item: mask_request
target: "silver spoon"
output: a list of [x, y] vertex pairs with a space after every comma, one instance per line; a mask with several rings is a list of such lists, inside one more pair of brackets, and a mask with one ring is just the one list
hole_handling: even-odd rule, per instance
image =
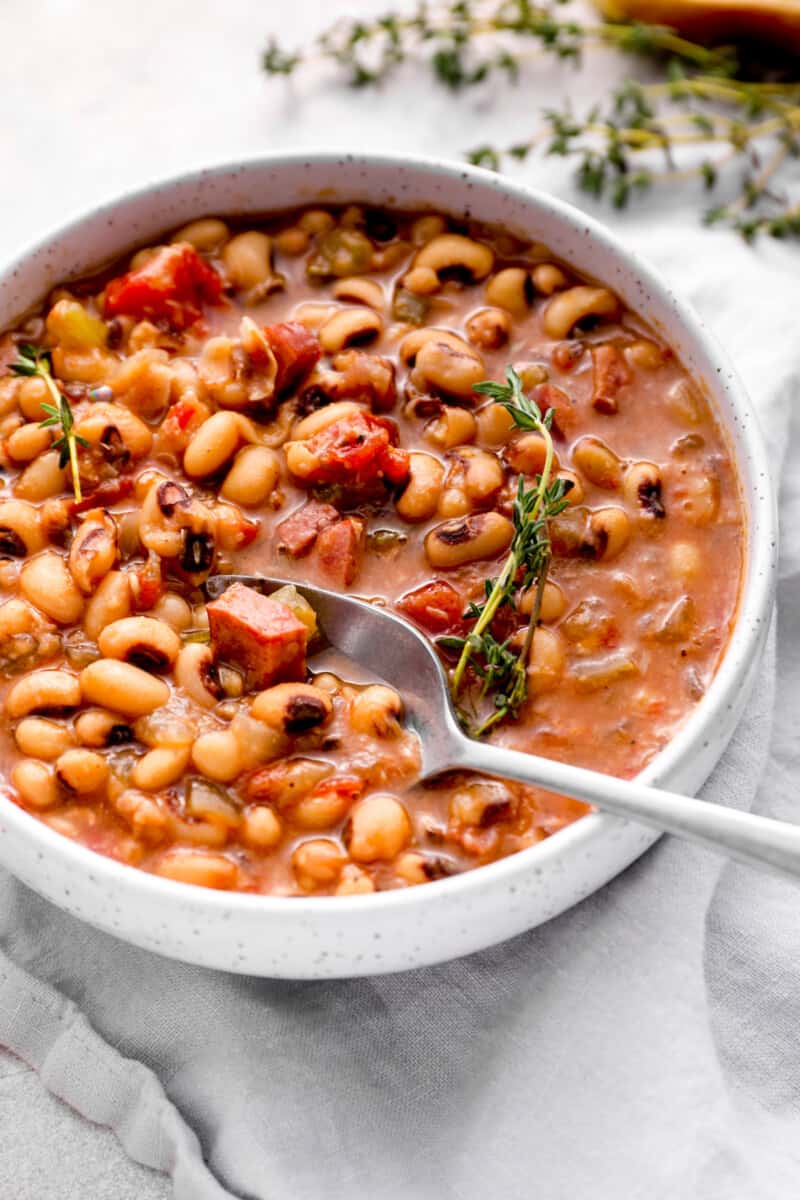
[[319, 659], [334, 650], [401, 693], [408, 725], [420, 737], [423, 779], [447, 770], [467, 769], [536, 786], [589, 803], [597, 808], [697, 842], [740, 861], [785, 872], [796, 877], [800, 874], [800, 826], [706, 803], [630, 780], [626, 780], [541, 757], [476, 741], [463, 733], [451, 706], [447, 676], [432, 643], [409, 623], [380, 606], [293, 580], [241, 575], [210, 576], [205, 591], [212, 600], [237, 581], [268, 594], [284, 586], [294, 586], [316, 611], [324, 645], [311, 663], [321, 669], [332, 669]]

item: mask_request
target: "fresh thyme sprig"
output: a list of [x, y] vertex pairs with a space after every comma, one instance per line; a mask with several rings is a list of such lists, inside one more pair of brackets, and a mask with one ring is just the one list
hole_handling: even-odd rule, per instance
[[18, 359], [10, 365], [10, 369], [15, 375], [41, 378], [45, 383], [53, 400], [53, 404], [41, 403], [42, 410], [49, 415], [40, 422], [40, 428], [61, 427], [62, 435], [53, 442], [53, 448], [60, 450], [59, 467], [70, 465], [75, 500], [80, 503], [82, 496], [77, 451], [78, 445], [88, 449], [89, 442], [74, 432], [74, 417], [67, 398], [61, 393], [52, 374], [51, 358], [48, 352], [32, 344], [21, 344], [18, 348]]
[[776, 237], [800, 236], [800, 203], [780, 186], [788, 160], [800, 156], [800, 75], [796, 63], [788, 63], [782, 74], [757, 62], [742, 62], [732, 46], [705, 47], [681, 37], [668, 27], [639, 22], [587, 21], [573, 17], [567, 0], [430, 0], [409, 13], [390, 13], [372, 21], [340, 20], [307, 47], [289, 54], [272, 40], [263, 59], [268, 74], [290, 75], [313, 61], [332, 61], [353, 87], [383, 82], [406, 60], [425, 61], [437, 81], [454, 90], [476, 85], [496, 74], [516, 83], [526, 59], [541, 54], [577, 64], [599, 46], [656, 62], [664, 78], [651, 84], [630, 79], [583, 116], [568, 109], [544, 111], [541, 127], [529, 138], [504, 147], [484, 145], [467, 152], [471, 162], [497, 169], [535, 153], [575, 158], [577, 186], [591, 195], [608, 199], [619, 208], [654, 186], [697, 177], [709, 192], [725, 179], [739, 187], [735, 199], [703, 211], [704, 223], [730, 225], [749, 240], [763, 232]]
[[[552, 409], [543, 415], [536, 401], [524, 393], [520, 377], [512, 367], [507, 367], [505, 383], [487, 381], [476, 385], [474, 390], [503, 406], [510, 414], [516, 428], [537, 433], [545, 440], [545, 459], [542, 471], [533, 487], [527, 487], [524, 475], [519, 476], [512, 514], [514, 533], [505, 563], [497, 579], [485, 581], [485, 603], [471, 606], [468, 616], [476, 620], [466, 638], [451, 637], [439, 639], [441, 646], [460, 652], [451, 683], [454, 702], [472, 736], [481, 737], [507, 716], [516, 717], [527, 696], [527, 662], [538, 619], [551, 556], [548, 521], [565, 509], [569, 482], [553, 476], [554, 453], [551, 433]], [[524, 642], [518, 652], [512, 648], [510, 637], [500, 643], [491, 632], [492, 623], [503, 604], [515, 608], [518, 592], [531, 588], [535, 582], [536, 590]], [[472, 729], [460, 701], [469, 668], [481, 680], [477, 702], [491, 696], [494, 708], [489, 716]]]

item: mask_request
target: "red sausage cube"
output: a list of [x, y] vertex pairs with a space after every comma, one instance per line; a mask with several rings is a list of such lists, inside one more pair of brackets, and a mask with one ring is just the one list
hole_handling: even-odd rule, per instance
[[303, 681], [306, 675], [306, 649], [308, 630], [288, 606], [274, 600], [241, 583], [235, 583], [221, 597], [207, 605], [211, 636], [211, 646], [215, 659], [222, 659], [244, 670], [247, 688], [260, 690], [278, 682]]

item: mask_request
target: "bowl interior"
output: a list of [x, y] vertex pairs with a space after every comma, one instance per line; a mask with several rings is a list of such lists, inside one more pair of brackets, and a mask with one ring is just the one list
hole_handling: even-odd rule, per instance
[[[278, 157], [213, 168], [155, 184], [97, 209], [41, 240], [0, 273], [0, 327], [7, 326], [32, 306], [55, 284], [92, 270], [129, 249], [198, 216], [271, 212], [315, 202], [361, 202], [405, 209], [433, 209], [502, 226], [530, 240], [541, 241], [580, 272], [605, 283], [661, 333], [696, 379], [702, 380], [731, 444], [738, 470], [748, 522], [742, 592], [735, 628], [724, 658], [710, 688], [677, 735], [647, 767], [642, 778], [692, 792], [704, 781], [730, 736], [769, 623], [775, 563], [775, 514], [764, 449], [755, 417], [730, 366], [690, 308], [604, 228], [575, 209], [478, 169], [420, 159], [322, 154]], [[426, 908], [438, 896], [456, 898], [555, 865], [569, 872], [588, 848], [620, 837], [621, 822], [598, 814], [586, 817], [537, 846], [499, 862], [426, 887], [368, 897], [291, 899], [213, 893], [160, 879], [104, 859], [66, 840], [0, 797], [2, 827], [61, 860], [73, 874], [89, 871], [108, 884], [186, 907], [189, 891], [194, 912], [256, 907], [263, 913], [340, 913], [386, 909]], [[654, 841], [656, 834], [636, 827], [618, 854], [611, 852], [603, 882]], [[563, 900], [549, 905], [549, 916], [598, 885], [586, 876], [586, 887], [563, 889]], [[81, 913], [103, 925], [99, 915]]]

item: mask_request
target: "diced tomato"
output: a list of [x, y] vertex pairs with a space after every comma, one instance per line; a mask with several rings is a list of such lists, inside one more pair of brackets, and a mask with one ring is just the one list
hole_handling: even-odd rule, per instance
[[620, 389], [630, 382], [630, 374], [624, 359], [615, 345], [608, 343], [592, 347], [593, 381], [593, 389], [592, 404], [596, 411], [611, 415], [615, 414], [619, 408], [617, 396]]
[[163, 583], [161, 569], [161, 558], [156, 554], [151, 552], [144, 564], [131, 571], [129, 576], [131, 589], [135, 608], [140, 611], [147, 611], [153, 608], [160, 598], [163, 590]]
[[127, 497], [132, 493], [134, 485], [133, 479], [129, 476], [119, 476], [119, 477], [102, 482], [89, 494], [84, 496], [81, 501], [71, 501], [70, 506], [70, 512], [75, 515], [85, 512], [95, 507], [108, 508]]
[[316, 785], [308, 795], [308, 799], [335, 797], [341, 800], [349, 806], [359, 799], [365, 789], [365, 782], [357, 776], [349, 775], [339, 775], [323, 780]]
[[365, 547], [365, 522], [359, 518], [351, 517], [340, 520], [335, 524], [324, 529], [317, 538], [316, 553], [321, 567], [331, 583], [339, 587], [349, 587], [353, 582], [359, 570]]
[[193, 435], [210, 414], [210, 408], [198, 398], [187, 398], [178, 401], [170, 406], [156, 434], [157, 448], [178, 455], [185, 451]]
[[307, 440], [304, 444], [309, 456], [309, 465], [302, 477], [309, 483], [338, 483], [352, 488], [374, 483], [383, 478], [392, 483], [402, 482], [409, 474], [409, 454], [396, 446], [397, 429], [391, 421], [363, 412], [359, 412], [335, 422]]
[[288, 606], [263, 595], [252, 588], [237, 582], [207, 607], [214, 657], [244, 668], [248, 688], [262, 689], [281, 681], [303, 681], [306, 673], [306, 648], [308, 629]]
[[290, 392], [313, 368], [321, 356], [321, 347], [316, 335], [298, 322], [283, 322], [264, 327], [264, 333], [275, 357], [277, 365], [276, 391], [279, 396]]
[[143, 266], [109, 282], [105, 289], [105, 316], [127, 314], [136, 318], [166, 321], [177, 330], [186, 329], [202, 315], [204, 304], [220, 304], [223, 295], [221, 278], [187, 242], [162, 247]]
[[531, 394], [544, 416], [549, 410], [553, 410], [552, 427], [554, 434], [562, 439], [568, 439], [575, 433], [578, 421], [578, 414], [574, 405], [567, 393], [551, 384], [547, 383], [538, 385], [532, 390]]
[[321, 531], [339, 520], [339, 513], [331, 504], [310, 500], [278, 525], [278, 549], [287, 553], [294, 558], [300, 557], [309, 552]]
[[403, 595], [397, 602], [397, 607], [407, 616], [430, 633], [439, 634], [452, 631], [461, 627], [463, 623], [464, 600], [459, 592], [449, 583], [443, 580], [435, 579]]

